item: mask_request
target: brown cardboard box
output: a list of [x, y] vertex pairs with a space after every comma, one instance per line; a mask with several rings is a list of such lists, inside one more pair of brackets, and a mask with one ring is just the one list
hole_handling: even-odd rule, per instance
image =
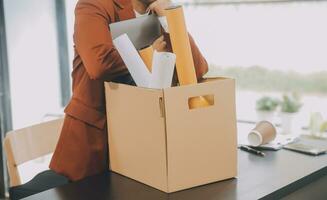
[[[175, 87], [162, 90], [155, 90], [114, 83], [105, 83], [107, 107], [110, 169], [115, 172], [156, 188], [165, 192], [173, 192], [234, 177], [237, 175], [237, 148], [235, 98], [235, 80], [227, 78], [218, 78], [195, 85]], [[190, 109], [188, 103], [190, 97], [207, 96], [213, 105], [204, 108]]]

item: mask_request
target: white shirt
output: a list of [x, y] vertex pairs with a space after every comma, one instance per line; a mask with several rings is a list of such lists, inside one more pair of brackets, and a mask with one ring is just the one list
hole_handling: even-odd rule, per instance
[[[169, 33], [167, 18], [164, 16], [158, 17], [159, 20], [161, 25], [166, 33]], [[136, 17], [140, 17], [145, 16], [150, 14], [150, 11], [146, 12], [148, 13], [142, 14], [139, 13], [135, 10], [134, 10]]]

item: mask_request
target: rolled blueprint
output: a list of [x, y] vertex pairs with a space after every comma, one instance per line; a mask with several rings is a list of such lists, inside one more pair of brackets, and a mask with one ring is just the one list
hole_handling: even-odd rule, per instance
[[[172, 48], [173, 51], [176, 55], [176, 65], [177, 73], [180, 85], [197, 84], [197, 80], [195, 68], [192, 53], [191, 47], [187, 30], [185, 20], [184, 14], [182, 6], [173, 6], [165, 10], [165, 14], [168, 22], [168, 26]], [[189, 103], [191, 108], [199, 108], [209, 106], [208, 101], [203, 97], [196, 97], [191, 99]]]
[[152, 71], [152, 67], [153, 55], [153, 51], [154, 51], [152, 46], [149, 46], [143, 49], [139, 50], [139, 53], [146, 66], [150, 72]]
[[176, 54], [176, 66], [179, 82], [182, 85], [196, 84], [197, 80], [191, 48], [188, 33], [186, 27], [184, 16], [183, 7], [181, 6], [174, 6], [165, 10], [165, 14], [167, 19], [171, 43], [173, 52]]
[[176, 59], [176, 55], [172, 53], [166, 52], [160, 52], [154, 51], [153, 58], [152, 71], [152, 75], [150, 81], [149, 87], [151, 88], [158, 89], [162, 89], [166, 88], [171, 87], [174, 71]]
[[120, 36], [113, 40], [113, 42], [117, 50], [122, 58], [124, 62], [135, 82], [139, 87], [148, 87], [151, 76], [151, 74], [142, 60], [136, 49], [127, 35], [128, 34], [124, 34]]

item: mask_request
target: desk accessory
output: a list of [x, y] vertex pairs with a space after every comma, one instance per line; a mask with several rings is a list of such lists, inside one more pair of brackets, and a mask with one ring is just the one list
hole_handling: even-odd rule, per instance
[[248, 137], [249, 144], [252, 146], [258, 146], [269, 143], [269, 142], [273, 141], [276, 137], [277, 132], [275, 126], [271, 123], [267, 121], [260, 121], [256, 126], [249, 134]]
[[240, 146], [240, 149], [247, 152], [260, 156], [264, 157], [265, 156], [265, 152], [264, 154], [263, 152], [250, 147], [245, 145], [241, 145], [243, 146]]
[[313, 146], [311, 145], [300, 143], [294, 143], [286, 145], [282, 148], [289, 150], [290, 150], [301, 153], [310, 155], [317, 156], [323, 154], [325, 154], [327, 151], [327, 149], [322, 148]]

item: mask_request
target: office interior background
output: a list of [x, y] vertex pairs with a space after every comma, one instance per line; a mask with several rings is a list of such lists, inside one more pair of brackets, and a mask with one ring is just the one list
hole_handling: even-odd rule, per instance
[[[299, 133], [308, 127], [311, 113], [319, 112], [327, 120], [327, 61], [326, 57], [327, 47], [327, 1], [304, 0], [298, 1], [292, 0], [181, 0], [176, 2], [184, 4], [188, 29], [195, 39], [199, 47], [210, 65], [208, 76], [220, 76], [224, 75], [235, 77], [237, 81], [237, 114], [238, 120], [251, 123], [257, 121], [256, 101], [263, 96], [268, 95], [279, 99], [285, 93], [291, 93], [295, 92], [300, 95], [303, 106], [295, 117], [295, 125], [298, 129]], [[63, 110], [71, 95], [71, 79], [72, 61], [74, 56], [73, 43], [74, 8], [77, 0], [0, 0], [0, 73], [0, 130], [3, 138], [7, 131], [21, 128], [64, 115]], [[51, 156], [20, 165], [23, 182], [27, 181], [42, 169], [47, 169]], [[5, 159], [2, 155], [0, 178], [2, 197], [5, 192], [8, 179], [6, 175]], [[279, 124], [280, 118], [278, 112], [273, 119]]]

